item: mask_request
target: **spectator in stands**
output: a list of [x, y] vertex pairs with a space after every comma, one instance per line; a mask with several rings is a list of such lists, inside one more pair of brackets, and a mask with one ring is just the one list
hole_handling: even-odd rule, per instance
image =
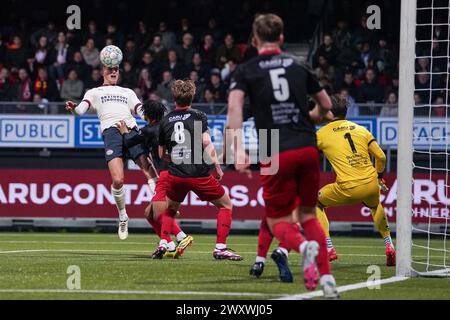
[[161, 36], [161, 40], [163, 47], [164, 47], [168, 50], [175, 49], [176, 47], [176, 36], [174, 32], [168, 29], [167, 23], [165, 21], [161, 21], [159, 24], [159, 28], [158, 32]]
[[227, 34], [224, 39], [224, 44], [219, 47], [216, 54], [216, 66], [220, 69], [222, 69], [229, 60], [233, 59], [238, 62], [242, 61], [241, 60], [240, 50], [234, 42], [234, 38], [231, 34]]
[[207, 28], [206, 33], [211, 35], [213, 38], [215, 42], [219, 42], [224, 36], [223, 30], [218, 26], [217, 19], [213, 17], [208, 20], [208, 24]]
[[420, 100], [425, 104], [430, 104], [430, 100], [431, 96], [430, 93], [431, 89], [430, 84], [430, 78], [429, 74], [425, 73], [418, 73], [420, 74], [416, 74], [416, 78], [415, 85], [416, 93], [420, 96]]
[[139, 67], [140, 69], [145, 68], [147, 68], [150, 72], [152, 78], [155, 82], [159, 83], [161, 80], [161, 71], [162, 67], [160, 63], [156, 60], [154, 60], [154, 56], [152, 52], [148, 51], [147, 51], [143, 53], [141, 64]]
[[216, 100], [215, 96], [212, 91], [208, 88], [206, 88], [203, 94], [203, 96], [201, 100], [202, 103], [216, 103]]
[[446, 117], [448, 110], [447, 112], [448, 105], [445, 104], [445, 100], [444, 97], [439, 95], [440, 96], [437, 96], [433, 103], [432, 108], [432, 116], [442, 117]]
[[417, 59], [416, 66], [416, 73], [426, 73], [430, 72], [430, 62], [429, 58], [423, 57], [421, 57]]
[[46, 67], [39, 67], [37, 71], [37, 77], [34, 83], [33, 94], [38, 95], [42, 99], [46, 99], [49, 101], [59, 101], [60, 97], [59, 91], [55, 81], [48, 78], [48, 73]]
[[352, 42], [352, 35], [349, 30], [348, 28], [348, 24], [345, 20], [339, 19], [337, 22], [336, 28], [333, 30], [331, 35], [332, 37], [333, 42], [336, 46], [338, 50], [342, 50], [343, 49], [351, 46]]
[[357, 68], [357, 72], [358, 76], [359, 76], [363, 75], [368, 68], [372, 68], [375, 67], [375, 58], [373, 53], [371, 49], [371, 45], [369, 41], [363, 41], [361, 46], [357, 46], [360, 48], [360, 55]]
[[166, 103], [172, 102], [173, 101], [171, 91], [171, 87], [173, 80], [173, 78], [172, 74], [169, 70], [165, 70], [162, 74], [163, 80], [157, 87], [156, 94]]
[[[375, 70], [372, 68], [368, 68], [365, 74], [365, 79], [364, 83], [360, 86], [357, 102], [362, 103], [368, 104], [373, 103], [383, 103], [384, 93], [383, 87], [378, 84], [377, 82]], [[370, 106], [369, 109], [364, 109], [364, 112], [369, 112], [363, 115], [373, 115], [376, 111], [375, 107]], [[363, 110], [360, 110], [362, 115]]]
[[34, 68], [32, 69], [37, 69], [38, 67], [43, 66], [47, 67], [54, 61], [51, 61], [52, 57], [52, 55], [48, 45], [48, 41], [46, 37], [42, 35], [39, 39], [38, 44], [35, 50], [33, 55], [34, 61]]
[[61, 88], [61, 98], [66, 101], [73, 101], [77, 103], [79, 103], [81, 100], [83, 96], [84, 92], [84, 86], [82, 81], [78, 79], [78, 76], [75, 70], [70, 70], [68, 74], [68, 77], [64, 82]]
[[56, 30], [56, 26], [54, 22], [53, 21], [49, 21], [46, 27], [38, 30], [32, 34], [30, 38], [31, 44], [33, 46], [37, 48], [41, 37], [45, 37], [47, 40], [48, 44], [52, 46], [55, 44], [57, 37], [58, 33]]
[[150, 92], [154, 91], [156, 89], [156, 85], [153, 81], [150, 74], [149, 70], [145, 68], [142, 68], [140, 72], [138, 82], [138, 86], [141, 90], [142, 98], [143, 96], [144, 101], [148, 99]]
[[354, 98], [358, 97], [357, 96], [358, 89], [356, 85], [354, 80], [354, 76], [351, 70], [349, 69], [345, 72], [343, 80], [340, 86], [342, 88], [344, 88], [348, 90], [350, 96], [351, 96]]
[[212, 67], [215, 65], [216, 51], [214, 40], [213, 36], [210, 34], [206, 34], [203, 39], [203, 43], [200, 48], [200, 53], [202, 60], [207, 67]]
[[223, 69], [221, 71], [221, 78], [226, 88], [228, 88], [229, 87], [232, 76], [238, 65], [237, 61], [233, 60], [235, 59], [230, 59], [225, 65]]
[[198, 72], [196, 70], [192, 70], [190, 73], [189, 79], [193, 81], [195, 81], [194, 82], [196, 86], [196, 90], [195, 95], [193, 100], [194, 104], [196, 102], [200, 102], [202, 98], [203, 93], [206, 87], [206, 85], [200, 81]]
[[158, 63], [162, 64], [164, 60], [167, 56], [167, 50], [162, 43], [162, 38], [161, 34], [158, 33], [154, 35], [152, 43], [149, 48], [149, 50], [152, 54], [153, 55], [153, 59], [157, 61]]
[[376, 61], [376, 66], [379, 71], [385, 74], [390, 78], [395, 72], [397, 64], [396, 60], [396, 56], [392, 51], [387, 41], [386, 37], [381, 36], [374, 51], [374, 58]]
[[6, 66], [12, 70], [12, 71], [17, 70], [22, 67], [27, 67], [27, 59], [28, 55], [26, 50], [23, 45], [22, 40], [18, 35], [13, 37], [11, 44], [7, 46], [6, 55]]
[[380, 114], [380, 117], [397, 117], [398, 115], [398, 101], [397, 94], [394, 92], [390, 92], [387, 97], [386, 101], [385, 102], [386, 105], [382, 107]]
[[173, 49], [168, 51], [167, 58], [167, 62], [163, 65], [163, 69], [165, 70], [169, 70], [174, 78], [177, 79], [182, 79], [188, 76], [188, 74], [186, 66], [178, 60], [177, 54], [175, 50], [174, 51]]
[[[103, 81], [100, 69], [96, 68], [97, 69], [93, 69], [89, 78], [84, 82], [84, 86], [85, 90], [86, 91], [93, 88], [96, 88], [102, 85], [103, 83]], [[119, 75], [122, 77], [123, 77], [123, 72]], [[131, 87], [130, 85], [129, 89]]]
[[214, 68], [211, 72], [211, 74], [209, 82], [207, 85], [207, 89], [211, 91], [214, 96], [214, 100], [218, 102], [226, 102], [226, 92], [227, 88], [224, 85], [221, 79], [221, 75], [219, 70]]
[[68, 62], [69, 58], [73, 56], [73, 53], [66, 40], [66, 36], [64, 32], [59, 32], [58, 34], [57, 41], [52, 53], [53, 59], [52, 57], [53, 65], [49, 67], [50, 78], [59, 80], [62, 84], [62, 82], [65, 77], [65, 67]]
[[194, 32], [195, 31], [191, 29], [191, 27], [189, 19], [185, 18], [182, 18], [180, 21], [180, 30], [178, 31], [177, 40], [178, 43], [182, 43], [184, 34], [188, 33], [192, 35], [194, 39], [196, 37]]
[[152, 40], [151, 33], [148, 28], [147, 24], [143, 21], [142, 20], [138, 22], [138, 29], [134, 36], [136, 46], [139, 50], [140, 51], [145, 51], [149, 46]]
[[136, 65], [139, 60], [141, 56], [140, 50], [136, 47], [136, 42], [132, 39], [130, 39], [126, 41], [125, 49], [124, 47], [123, 52], [123, 60], [126, 61], [130, 61], [132, 65]]
[[203, 63], [201, 56], [199, 53], [194, 53], [192, 59], [192, 61], [188, 68], [192, 71], [196, 71], [198, 75], [199, 79], [199, 81], [203, 83], [209, 78], [210, 68], [210, 67], [204, 64]]
[[315, 73], [320, 83], [321, 81], [322, 85], [324, 85], [324, 81], [331, 83], [330, 84], [334, 82], [335, 69], [331, 64], [330, 66], [329, 62], [325, 56], [319, 56], [318, 59], [318, 66], [315, 70]]
[[324, 35], [322, 44], [316, 51], [313, 57], [313, 67], [316, 68], [319, 66], [319, 57], [322, 56], [326, 58], [329, 64], [330, 65], [334, 66], [336, 61], [336, 58], [339, 52], [337, 48], [333, 42], [333, 38], [328, 33]]
[[136, 95], [140, 102], [141, 101], [143, 103], [145, 101], [142, 95], [142, 90], [138, 87], [134, 88], [133, 91], [134, 91]]
[[19, 81], [16, 86], [15, 95], [13, 96], [13, 100], [17, 101], [26, 102], [31, 102], [32, 100], [32, 92], [33, 84], [26, 69], [25, 68], [21, 68], [18, 73], [19, 79]]
[[92, 68], [84, 62], [81, 52], [77, 51], [73, 54], [72, 62], [68, 64], [67, 68], [71, 70], [75, 70], [78, 76], [78, 78], [82, 80], [82, 81], [86, 81], [91, 73]]
[[361, 16], [358, 27], [355, 29], [354, 33], [354, 37], [356, 41], [363, 41], [363, 40], [367, 41], [371, 44], [375, 44], [376, 34], [373, 30], [369, 30], [367, 24], [368, 17], [365, 14]]
[[186, 66], [190, 64], [192, 60], [193, 54], [195, 53], [195, 49], [193, 43], [193, 35], [190, 33], [185, 33], [182, 37], [182, 45], [177, 47], [177, 53], [181, 62]]
[[161, 97], [159, 96], [158, 95], [156, 92], [151, 92], [148, 100], [150, 101], [154, 101], [161, 102]]
[[85, 43], [89, 40], [87, 39], [93, 39], [94, 43], [94, 46], [101, 49], [103, 46], [105, 41], [104, 34], [100, 31], [99, 31], [97, 27], [97, 23], [93, 20], [90, 20], [88, 24], [88, 29], [86, 33], [84, 35], [82, 40], [84, 44]]
[[93, 39], [91, 38], [86, 41], [85, 46], [81, 47], [80, 51], [86, 64], [87, 64], [93, 68], [96, 68], [100, 66], [100, 54], [99, 50], [95, 47], [95, 43]]
[[123, 48], [125, 40], [125, 38], [122, 32], [118, 31], [116, 25], [113, 23], [108, 23], [107, 26], [107, 32], [105, 37], [111, 39], [112, 39], [114, 45], [118, 46], [119, 48]]
[[342, 88], [339, 93], [344, 98], [348, 100], [348, 104], [347, 117], [351, 118], [352, 117], [359, 117], [360, 113], [359, 112], [359, 107], [356, 103], [354, 98], [355, 97], [351, 95], [348, 88]]
[[[127, 88], [133, 88], [138, 86], [137, 75], [136, 70], [134, 70], [133, 66], [130, 61], [125, 61], [123, 64], [123, 71], [121, 71], [120, 76], [120, 85]], [[149, 70], [148, 68], [142, 68], [142, 70], [144, 69]]]
[[7, 68], [3, 67], [0, 71], [0, 101], [7, 101], [11, 100], [12, 96], [12, 85], [9, 79], [9, 71]]

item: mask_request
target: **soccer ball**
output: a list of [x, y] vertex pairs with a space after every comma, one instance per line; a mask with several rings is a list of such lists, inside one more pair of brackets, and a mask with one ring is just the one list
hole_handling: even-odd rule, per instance
[[100, 53], [100, 60], [103, 65], [110, 68], [114, 67], [118, 67], [122, 61], [123, 57], [122, 51], [117, 47], [113, 45], [109, 45], [102, 49]]

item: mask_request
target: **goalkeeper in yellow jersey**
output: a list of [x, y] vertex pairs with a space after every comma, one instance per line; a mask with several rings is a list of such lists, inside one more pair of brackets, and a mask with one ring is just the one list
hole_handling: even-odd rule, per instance
[[[331, 164], [337, 176], [335, 183], [324, 186], [319, 192], [317, 212], [317, 216], [326, 234], [330, 261], [337, 260], [337, 255], [330, 237], [328, 220], [324, 208], [361, 203], [370, 209], [374, 223], [384, 239], [386, 250], [387, 266], [395, 266], [395, 251], [390, 234], [387, 218], [380, 202], [380, 189], [384, 191], [388, 190], [382, 178], [386, 162], [386, 156], [370, 132], [364, 127], [350, 121], [346, 120], [348, 100], [335, 94], [332, 98], [333, 106], [331, 112], [334, 116], [334, 120], [317, 131], [318, 148], [322, 151]], [[370, 155], [375, 158], [375, 168], [371, 161]]]

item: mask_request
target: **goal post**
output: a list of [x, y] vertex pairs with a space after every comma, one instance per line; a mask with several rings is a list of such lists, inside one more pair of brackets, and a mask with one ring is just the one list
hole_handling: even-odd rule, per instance
[[449, 150], [450, 126], [450, 0], [401, 0], [401, 17], [398, 138], [396, 239], [397, 253], [396, 275], [406, 277], [420, 276], [429, 277], [450, 277], [450, 154]]
[[410, 277], [412, 274], [411, 262], [412, 238], [412, 199], [413, 161], [413, 136], [414, 102], [415, 54], [417, 0], [401, 0], [401, 7], [400, 62], [399, 73], [399, 102], [398, 133], [397, 180], [397, 202], [396, 225], [396, 242], [397, 250], [396, 275]]

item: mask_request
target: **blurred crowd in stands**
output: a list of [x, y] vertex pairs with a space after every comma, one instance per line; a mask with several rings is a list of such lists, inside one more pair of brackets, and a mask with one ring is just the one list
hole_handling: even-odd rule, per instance
[[[209, 17], [203, 27], [193, 26], [192, 19], [182, 17], [172, 24], [165, 20], [151, 25], [144, 20], [133, 21], [133, 30], [124, 31], [114, 22], [100, 23], [94, 19], [87, 22], [80, 32], [70, 31], [50, 20], [43, 28], [33, 29], [18, 25], [13, 32], [5, 33], [0, 25], [0, 101], [38, 102], [49, 101], [81, 100], [86, 90], [102, 85], [101, 66], [98, 54], [105, 45], [114, 44], [122, 49], [124, 58], [121, 68], [120, 85], [134, 90], [141, 100], [152, 99], [171, 103], [170, 85], [174, 79], [189, 78], [194, 80], [198, 88], [194, 102], [209, 103], [226, 103], [230, 79], [237, 65], [257, 55], [256, 49], [250, 44], [251, 23], [257, 10], [252, 7], [253, 1], [243, 1], [239, 19], [246, 22], [240, 32], [235, 27], [232, 32], [217, 17]], [[331, 93], [340, 93], [350, 98], [349, 116], [370, 115], [397, 116], [397, 108], [399, 77], [399, 41], [398, 26], [379, 30], [369, 30], [367, 23], [368, 16], [360, 10], [356, 19], [337, 12], [348, 12], [351, 1], [340, 1], [330, 25], [325, 27], [322, 44], [313, 52], [311, 59], [312, 68], [322, 85]], [[433, 28], [434, 41], [418, 46], [415, 104], [434, 105], [433, 108], [418, 108], [419, 115], [443, 116], [446, 112], [445, 106], [448, 102], [448, 81], [449, 63], [448, 28], [437, 26]], [[359, 104], [383, 103], [388, 104], [381, 109], [368, 106], [360, 109]], [[432, 30], [424, 30], [424, 40], [426, 35], [430, 36]], [[430, 71], [436, 72], [431, 78]], [[293, 17], [283, 17], [287, 20]]]

